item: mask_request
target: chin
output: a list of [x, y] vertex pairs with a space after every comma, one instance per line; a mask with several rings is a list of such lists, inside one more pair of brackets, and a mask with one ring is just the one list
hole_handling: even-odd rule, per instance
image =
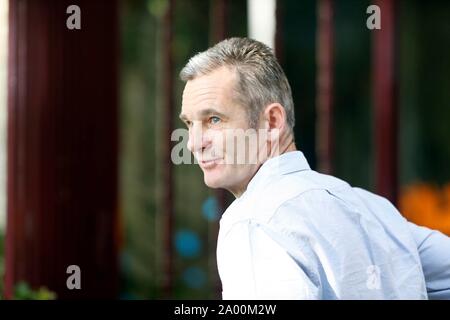
[[204, 184], [210, 188], [216, 189], [218, 188], [222, 188], [224, 187], [220, 177], [212, 176], [207, 176], [205, 173], [204, 178]]
[[222, 187], [220, 183], [214, 179], [208, 179], [205, 177], [204, 181], [205, 185], [209, 187], [210, 188], [211, 188], [215, 189], [220, 188]]

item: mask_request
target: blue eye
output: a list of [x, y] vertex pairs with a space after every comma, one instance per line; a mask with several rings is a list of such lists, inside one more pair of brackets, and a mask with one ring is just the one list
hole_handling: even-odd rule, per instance
[[215, 124], [219, 123], [221, 120], [220, 118], [216, 116], [211, 116], [213, 117], [210, 117], [209, 121], [211, 122], [209, 123]]

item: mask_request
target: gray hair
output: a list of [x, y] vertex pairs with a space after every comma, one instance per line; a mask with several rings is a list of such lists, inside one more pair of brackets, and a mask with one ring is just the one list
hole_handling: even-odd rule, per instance
[[238, 103], [248, 108], [247, 112], [249, 119], [250, 126], [256, 128], [261, 113], [264, 107], [271, 103], [280, 103], [285, 109], [288, 126], [292, 133], [295, 123], [294, 108], [291, 90], [289, 83], [281, 67], [277, 61], [271, 49], [261, 42], [247, 38], [235, 38], [225, 39], [214, 46], [203, 52], [198, 53], [190, 59], [180, 73], [180, 79], [186, 82], [200, 76], [205, 75], [223, 66], [233, 67], [236, 72], [238, 79], [235, 89], [237, 93], [236, 98]]

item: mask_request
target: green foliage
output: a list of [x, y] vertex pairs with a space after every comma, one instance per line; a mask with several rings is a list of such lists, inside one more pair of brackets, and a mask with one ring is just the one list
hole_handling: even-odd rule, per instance
[[41, 287], [37, 290], [33, 290], [26, 282], [19, 282], [15, 287], [13, 299], [18, 300], [55, 300], [57, 297], [56, 293], [53, 292], [49, 290], [45, 287]]
[[[27, 282], [22, 281], [17, 283], [14, 289], [14, 293], [12, 299], [17, 300], [53, 300], [57, 298], [57, 294], [49, 290], [45, 287], [41, 287], [34, 291]], [[4, 299], [4, 269], [5, 271], [4, 262], [4, 234], [0, 232], [0, 299]]]

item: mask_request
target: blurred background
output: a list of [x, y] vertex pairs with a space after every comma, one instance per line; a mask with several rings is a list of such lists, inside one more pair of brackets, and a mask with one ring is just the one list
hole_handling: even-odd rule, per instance
[[[221, 288], [216, 269], [215, 246], [220, 216], [233, 199], [227, 192], [205, 188], [201, 170], [195, 165], [172, 165], [170, 133], [183, 125], [178, 119], [184, 85], [178, 78], [178, 73], [190, 57], [226, 37], [249, 36], [265, 42], [273, 48], [289, 79], [295, 103], [297, 147], [304, 153], [313, 169], [330, 174], [389, 198], [409, 220], [450, 234], [450, 2], [442, 0], [316, 0], [78, 0], [0, 0], [0, 296], [11, 299], [82, 299], [101, 298], [124, 299], [214, 299], [220, 297]], [[81, 12], [81, 30], [66, 28], [68, 5], [78, 5]], [[70, 264], [81, 268], [81, 289], [68, 290], [66, 283]], [[375, 3], [381, 10], [381, 30], [370, 30], [365, 23], [371, 15], [366, 9]]]

